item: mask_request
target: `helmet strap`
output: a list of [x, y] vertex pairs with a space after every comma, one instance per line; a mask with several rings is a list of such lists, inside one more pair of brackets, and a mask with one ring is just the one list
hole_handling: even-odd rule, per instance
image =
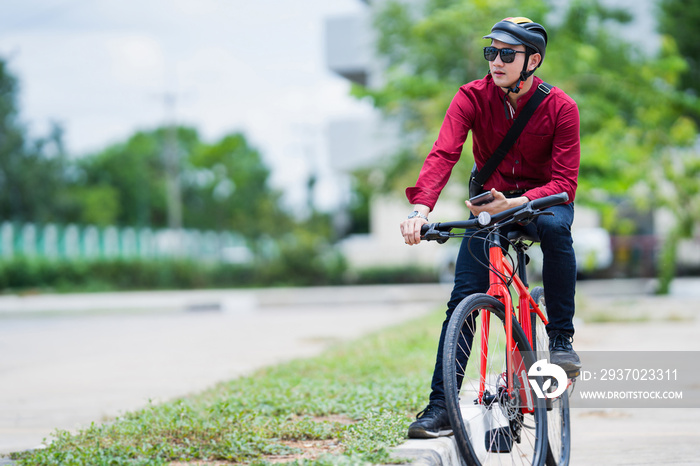
[[516, 94], [520, 92], [525, 82], [534, 72], [534, 70], [528, 72], [529, 59], [531, 55], [530, 49], [527, 48], [523, 67], [520, 73], [519, 79], [514, 83], [513, 87], [508, 88], [508, 93], [512, 92]]
[[508, 89], [505, 95], [504, 100], [504, 107], [506, 115], [506, 119], [510, 119], [510, 114], [506, 103], [508, 95], [511, 93], [518, 94], [523, 87], [526, 81], [534, 72], [534, 70], [528, 72], [527, 68], [529, 63], [529, 58], [531, 54], [528, 48], [525, 57], [525, 62], [521, 71], [519, 79], [514, 83], [512, 87], [506, 88]]

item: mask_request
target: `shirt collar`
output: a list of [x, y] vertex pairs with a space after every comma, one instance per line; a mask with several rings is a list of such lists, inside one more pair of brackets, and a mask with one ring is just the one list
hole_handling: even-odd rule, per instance
[[[530, 89], [522, 96], [518, 99], [518, 103], [517, 107], [515, 114], [515, 118], [519, 114], [521, 110], [534, 94], [538, 87], [543, 81], [537, 76], [533, 76], [533, 83]], [[496, 85], [495, 84], [492, 77], [489, 72], [489, 74], [487, 74], [486, 79], [494, 94], [502, 103], [505, 96], [505, 91]]]

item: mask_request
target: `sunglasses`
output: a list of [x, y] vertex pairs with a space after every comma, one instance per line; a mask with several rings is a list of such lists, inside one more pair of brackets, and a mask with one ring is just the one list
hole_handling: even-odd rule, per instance
[[484, 58], [488, 61], [494, 61], [500, 52], [500, 58], [503, 63], [512, 63], [515, 59], [517, 53], [521, 53], [525, 54], [527, 52], [512, 50], [514, 49], [506, 48], [499, 49], [493, 46], [484, 47]]

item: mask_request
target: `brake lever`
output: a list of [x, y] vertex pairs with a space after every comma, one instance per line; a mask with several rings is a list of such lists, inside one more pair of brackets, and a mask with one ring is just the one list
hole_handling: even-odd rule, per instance
[[430, 229], [429, 227], [428, 231], [420, 238], [429, 241], [435, 241], [439, 244], [444, 244], [450, 237], [450, 231], [441, 231], [436, 229], [435, 226], [438, 224], [430, 224]]
[[524, 226], [530, 223], [537, 217], [544, 215], [555, 215], [554, 212], [548, 211], [537, 210], [533, 210], [531, 206], [527, 205], [529, 206], [516, 213], [513, 217], [514, 222]]

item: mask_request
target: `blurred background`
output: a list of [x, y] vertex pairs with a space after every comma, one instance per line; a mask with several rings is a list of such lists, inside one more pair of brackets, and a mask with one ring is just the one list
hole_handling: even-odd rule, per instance
[[[465, 0], [375, 1], [345, 0], [262, 1], [158, 0], [112, 2], [77, 0], [4, 1], [0, 31], [0, 288], [6, 292], [83, 291], [424, 282], [449, 281], [455, 250], [431, 244], [405, 247], [397, 226], [411, 209], [402, 192], [413, 183], [435, 138], [446, 108], [460, 85], [484, 76], [488, 69], [481, 52], [490, 25], [507, 16], [526, 16], [547, 26], [550, 44], [539, 77], [563, 89], [578, 102], [581, 115], [582, 158], [574, 235], [580, 278], [658, 277], [656, 292], [668, 292], [673, 276], [700, 274], [700, 145], [698, 141], [700, 49], [695, 28], [700, 20], [700, 3], [677, 0], [538, 0], [473, 2]], [[463, 203], [472, 158], [470, 141], [430, 220], [452, 220], [469, 215]]]

